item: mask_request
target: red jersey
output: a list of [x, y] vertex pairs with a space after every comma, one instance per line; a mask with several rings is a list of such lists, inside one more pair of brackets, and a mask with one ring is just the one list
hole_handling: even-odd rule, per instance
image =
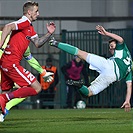
[[31, 23], [29, 19], [25, 16], [21, 16], [23, 17], [17, 21], [12, 22], [15, 23], [16, 27], [16, 30], [12, 31], [12, 33], [9, 41], [4, 53], [2, 57], [2, 62], [5, 61], [3, 62], [14, 63], [15, 61], [15, 64], [20, 63], [21, 59], [22, 61], [23, 55], [25, 52], [30, 42], [29, 38], [33, 38], [37, 36], [38, 36], [34, 29], [34, 28]]
[[22, 18], [17, 21], [13, 22], [16, 26], [16, 30], [12, 31], [12, 33], [10, 37], [10, 39], [6, 48], [2, 56], [1, 61], [2, 74], [1, 86], [2, 90], [10, 90], [13, 86], [15, 81], [20, 87], [28, 86], [32, 84], [32, 83], [36, 81], [36, 79], [34, 75], [25, 69], [20, 65], [20, 61], [21, 61], [26, 50], [30, 42], [29, 38], [33, 38], [37, 36], [37, 33], [35, 32], [33, 27], [29, 19], [25, 16], [22, 17]]

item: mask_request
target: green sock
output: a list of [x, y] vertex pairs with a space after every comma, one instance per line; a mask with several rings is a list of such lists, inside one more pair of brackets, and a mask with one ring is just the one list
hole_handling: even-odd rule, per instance
[[65, 51], [65, 52], [69, 53], [73, 55], [77, 55], [78, 51], [78, 48], [68, 44], [60, 42], [58, 45], [58, 48]]
[[9, 110], [14, 106], [20, 103], [26, 99], [27, 98], [16, 98], [11, 100], [7, 103], [6, 104], [6, 109]]
[[79, 90], [81, 94], [86, 95], [84, 96], [88, 96], [89, 92], [88, 88], [87, 87], [83, 85]]

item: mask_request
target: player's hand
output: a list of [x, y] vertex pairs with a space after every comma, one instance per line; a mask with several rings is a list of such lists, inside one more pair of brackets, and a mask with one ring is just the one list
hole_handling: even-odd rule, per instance
[[98, 25], [97, 24], [96, 29], [97, 29], [99, 34], [106, 35], [107, 32], [102, 26]]
[[47, 22], [47, 26], [46, 24], [48, 32], [51, 34], [53, 34], [55, 32], [56, 26], [54, 22], [50, 22], [49, 25]]
[[45, 69], [43, 73], [41, 73], [41, 75], [43, 78], [45, 82], [51, 82], [53, 79], [52, 75], [54, 75], [54, 73], [50, 72], [46, 72], [46, 71]]
[[130, 103], [125, 101], [121, 107], [121, 108], [125, 108], [125, 111], [128, 112], [131, 110], [131, 106]]

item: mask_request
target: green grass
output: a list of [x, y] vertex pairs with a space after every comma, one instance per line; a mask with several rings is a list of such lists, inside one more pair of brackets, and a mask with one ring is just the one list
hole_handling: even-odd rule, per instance
[[0, 123], [0, 133], [133, 133], [133, 116], [132, 111], [127, 113], [122, 109], [58, 109], [50, 110], [46, 109], [38, 110], [18, 110], [12, 109], [6, 119], [3, 123]]

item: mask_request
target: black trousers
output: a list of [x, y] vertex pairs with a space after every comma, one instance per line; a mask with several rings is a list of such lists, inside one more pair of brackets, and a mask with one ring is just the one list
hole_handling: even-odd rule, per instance
[[74, 108], [72, 107], [76, 106], [76, 104], [80, 99], [81, 101], [82, 97], [78, 90], [79, 89], [75, 86], [67, 85], [68, 89], [67, 94], [67, 102], [66, 103], [68, 108]]

